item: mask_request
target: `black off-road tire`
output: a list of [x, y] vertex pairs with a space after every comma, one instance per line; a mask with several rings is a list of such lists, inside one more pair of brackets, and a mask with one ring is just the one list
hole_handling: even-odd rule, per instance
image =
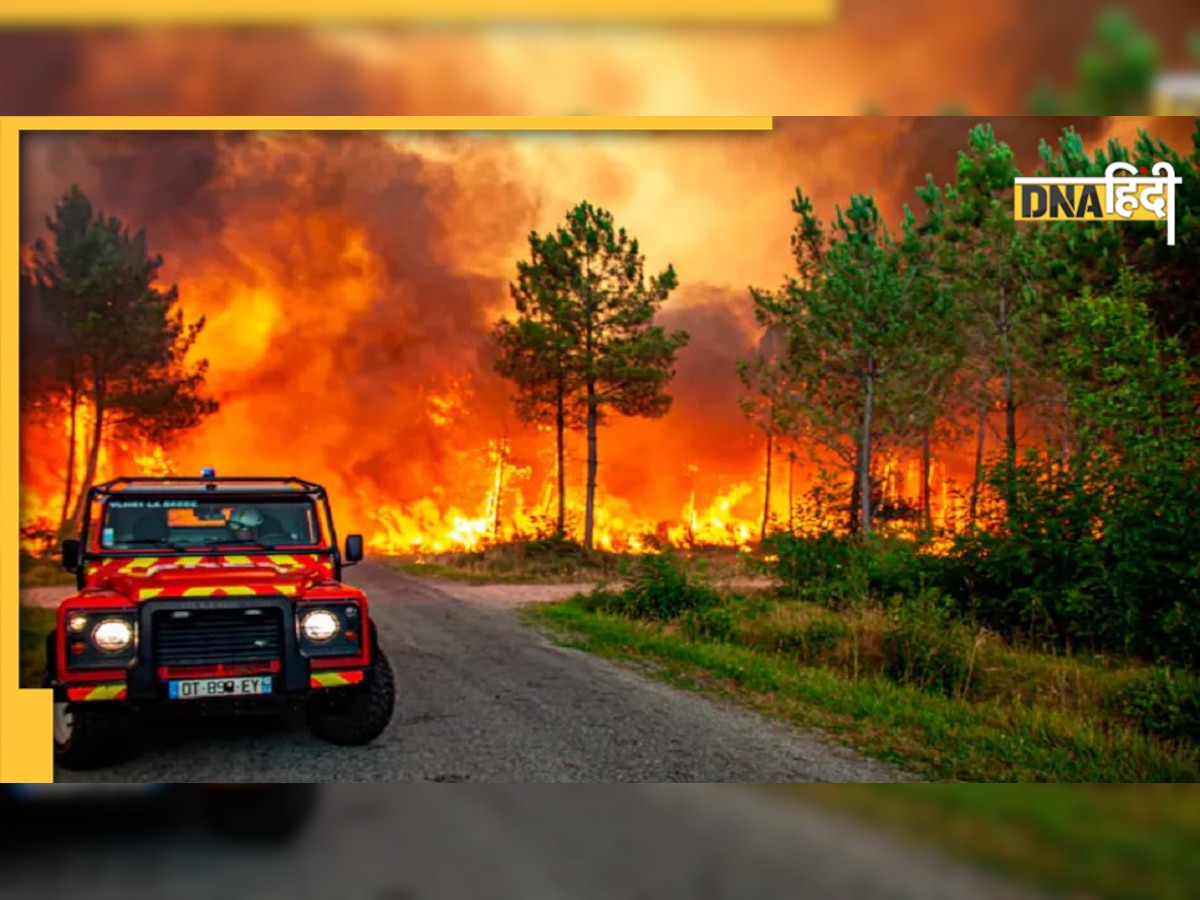
[[376, 645], [373, 663], [362, 683], [353, 686], [315, 690], [308, 699], [306, 711], [309, 728], [315, 736], [329, 743], [340, 746], [362, 746], [370, 743], [382, 734], [392, 719], [395, 706], [395, 678], [390, 662], [385, 654]]
[[[71, 771], [90, 771], [126, 761], [137, 754], [132, 717], [124, 703], [117, 701], [68, 702], [64, 688], [54, 688], [55, 717], [54, 756], [55, 763]], [[56, 666], [56, 634], [53, 630], [46, 640], [46, 665], [43, 678], [43, 687], [52, 688]], [[64, 740], [57, 722], [62, 713], [70, 718], [69, 736]]]
[[202, 799], [202, 809], [206, 823], [222, 836], [237, 840], [263, 844], [285, 843], [295, 838], [308, 824], [316, 808], [318, 797], [318, 785], [306, 783], [285, 783], [230, 786], [206, 789]]

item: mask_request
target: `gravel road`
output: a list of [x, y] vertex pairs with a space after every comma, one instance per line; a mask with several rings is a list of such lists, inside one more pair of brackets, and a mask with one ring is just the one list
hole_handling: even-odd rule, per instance
[[606, 783], [631, 782], [881, 782], [909, 780], [901, 773], [807, 734], [666, 686], [624, 667], [575, 651], [556, 647], [520, 622], [515, 601], [525, 595], [534, 600], [553, 599], [556, 591], [521, 588], [474, 588], [405, 576], [377, 564], [366, 563], [350, 570], [350, 580], [368, 590], [384, 646], [396, 669], [400, 694], [394, 723], [376, 743], [364, 748], [336, 748], [309, 737], [301, 721], [249, 719], [156, 725], [138, 758], [97, 773], [57, 772], [57, 781], [210, 781]]
[[[101, 773], [58, 773], [59, 781], [274, 781], [458, 783], [434, 795], [432, 784], [328, 784], [312, 827], [294, 847], [269, 852], [223, 843], [203, 832], [142, 822], [135, 832], [105, 813], [58, 817], [50, 835], [0, 847], [0, 869], [9, 897], [111, 897], [123, 900], [225, 897], [342, 897], [353, 900], [662, 898], [933, 900], [986, 900], [1032, 896], [922, 847], [763, 787], [726, 784], [665, 784], [661, 782], [881, 782], [909, 780], [902, 774], [804, 733], [669, 687], [609, 662], [553, 646], [520, 623], [516, 609], [522, 602], [553, 600], [573, 588], [474, 587], [412, 578], [366, 563], [353, 570], [353, 580], [367, 589], [404, 691], [397, 718], [383, 739], [366, 749], [335, 749], [310, 738], [299, 722], [210, 723], [161, 734], [135, 761]], [[526, 782], [602, 782], [557, 787]], [[79, 835], [64, 833], [63, 822], [74, 819]]]

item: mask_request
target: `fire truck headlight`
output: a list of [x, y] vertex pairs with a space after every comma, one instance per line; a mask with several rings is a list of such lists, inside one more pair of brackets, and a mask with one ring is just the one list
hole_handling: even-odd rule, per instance
[[98, 623], [92, 632], [92, 641], [100, 650], [110, 653], [116, 653], [126, 650], [133, 641], [133, 630], [129, 623], [118, 619], [108, 619]]
[[330, 640], [338, 633], [340, 625], [336, 616], [325, 610], [315, 610], [306, 614], [301, 621], [301, 630], [307, 639], [314, 642], [324, 642]]

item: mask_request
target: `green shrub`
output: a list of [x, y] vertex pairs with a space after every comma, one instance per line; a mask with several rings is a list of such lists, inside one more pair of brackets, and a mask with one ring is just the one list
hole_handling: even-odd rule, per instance
[[683, 633], [689, 641], [707, 641], [715, 643], [732, 643], [736, 641], [740, 631], [738, 619], [732, 610], [726, 606], [715, 606], [702, 610], [691, 609], [686, 611], [681, 618]]
[[976, 637], [966, 626], [956, 620], [949, 605], [935, 592], [925, 592], [898, 606], [891, 624], [883, 639], [884, 670], [887, 677], [898, 684], [913, 686], [925, 691], [955, 698], [966, 698], [975, 680]]
[[940, 559], [920, 552], [920, 546], [916, 541], [904, 539], [896, 540], [878, 539], [865, 546], [862, 556], [868, 588], [871, 595], [886, 605], [899, 598], [915, 596], [925, 590], [940, 586], [942, 563]]
[[807, 599], [835, 608], [841, 608], [865, 596], [868, 587], [862, 557], [862, 547], [855, 539], [827, 533], [813, 536], [774, 535], [763, 549], [779, 558], [774, 569], [780, 595], [794, 599]]
[[1104, 700], [1106, 711], [1148, 734], [1165, 739], [1200, 743], [1200, 678], [1194, 675], [1163, 668], [1155, 668], [1133, 676], [1127, 676], [1115, 684]]
[[655, 621], [674, 621], [687, 610], [704, 611], [718, 605], [721, 599], [719, 593], [709, 585], [689, 575], [682, 560], [670, 553], [645, 555], [638, 560], [632, 574], [630, 587], [625, 591], [628, 601], [628, 614], [637, 618]]

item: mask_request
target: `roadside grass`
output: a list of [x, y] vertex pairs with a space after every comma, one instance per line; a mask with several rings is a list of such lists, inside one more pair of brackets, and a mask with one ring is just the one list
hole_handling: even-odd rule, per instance
[[[1140, 670], [1097, 661], [1061, 659], [991, 644], [984, 653], [983, 700], [915, 681], [881, 663], [900, 626], [878, 610], [862, 609], [835, 614], [815, 605], [781, 601], [768, 595], [728, 596], [700, 613], [648, 622], [628, 615], [629, 592], [595, 591], [557, 603], [526, 606], [523, 617], [561, 644], [636, 665], [649, 676], [753, 709], [770, 717], [817, 730], [869, 756], [895, 764], [906, 775], [941, 783], [934, 785], [760, 785], [759, 790], [787, 793], [933, 843], [956, 855], [1035, 886], [1103, 900], [1175, 900], [1193, 896], [1200, 873], [1200, 791], [1194, 787], [1157, 787], [1152, 782], [1194, 783], [1200, 780], [1200, 753], [1193, 742], [1157, 738], [1106, 698], [1146, 679]], [[963, 781], [1047, 785], [1039, 790], [1001, 791]], [[795, 635], [816, 635], [806, 643]]]
[[[972, 700], [928, 689], [870, 666], [869, 644], [880, 628], [865, 615], [857, 633], [851, 624], [837, 643], [827, 638], [819, 651], [829, 662], [807, 662], [795, 645], [782, 650], [687, 635], [679, 622], [644, 622], [595, 608], [607, 601], [600, 595], [581, 595], [560, 603], [527, 607], [523, 615], [567, 644], [615, 659], [657, 662], [654, 673], [670, 682], [729, 698], [766, 714], [823, 731], [865, 753], [933, 781], [1018, 783], [1083, 782], [1194, 782], [1200, 779], [1200, 756], [1194, 746], [1161, 740], [1099, 711], [1029, 697]], [[738, 611], [757, 620], [780, 612], [761, 599]], [[846, 655], [858, 674], [836, 670], [838, 654]]]
[[56, 625], [56, 610], [33, 607], [21, 607], [19, 615], [19, 658], [20, 668], [19, 683], [21, 688], [39, 688], [45, 663], [45, 638]]
[[1200, 855], [1194, 851], [1200, 839], [1200, 788], [1193, 786], [1113, 785], [1101, 790], [1093, 785], [1054, 785], [1031, 791], [1022, 789], [1001, 791], [981, 785], [952, 785], [931, 790], [905, 785], [771, 785], [764, 790], [787, 793], [879, 823], [909, 837], [922, 838], [999, 873], [1071, 895], [1116, 900], [1182, 900], [1195, 896], [1200, 874]]
[[73, 585], [76, 577], [62, 569], [58, 557], [48, 556], [36, 556], [22, 552], [19, 559], [19, 584], [20, 588]]

